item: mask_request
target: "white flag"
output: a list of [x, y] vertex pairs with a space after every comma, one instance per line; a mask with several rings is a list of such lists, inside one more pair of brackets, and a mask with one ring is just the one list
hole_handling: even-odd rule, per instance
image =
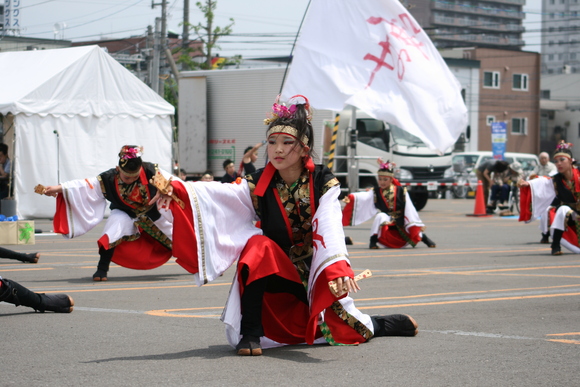
[[282, 92], [282, 100], [287, 100], [295, 94], [305, 95], [314, 108], [341, 111], [347, 104], [355, 106], [373, 117], [396, 125], [423, 140], [430, 148], [443, 152], [453, 145], [467, 124], [467, 109], [461, 95], [461, 87], [428, 37], [415, 20], [397, 0], [312, 0], [295, 52], [290, 70]]

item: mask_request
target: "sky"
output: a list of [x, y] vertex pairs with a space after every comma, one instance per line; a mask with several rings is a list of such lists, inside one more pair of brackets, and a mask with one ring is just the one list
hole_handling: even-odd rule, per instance
[[[49, 39], [60, 38], [75, 42], [105, 39], [114, 39], [145, 35], [148, 24], [154, 26], [156, 17], [161, 17], [161, 5], [151, 8], [152, 0], [12, 0], [20, 2], [20, 14], [21, 36]], [[221, 48], [213, 51], [224, 57], [239, 55], [246, 58], [273, 56], [286, 56], [290, 54], [295, 37], [309, 0], [278, 1], [274, 0], [217, 0], [217, 8], [215, 14], [215, 25], [224, 27], [230, 23], [230, 18], [234, 18], [233, 35], [221, 38], [218, 43]], [[541, 0], [530, 0], [524, 8], [525, 15], [524, 26], [529, 32], [524, 35], [526, 51], [540, 51], [539, 31], [540, 27]], [[180, 24], [183, 19], [183, 0], [168, 0], [167, 29], [181, 35], [183, 28]], [[204, 21], [202, 13], [195, 4], [198, 0], [190, 0], [190, 24], [196, 24]], [[161, 0], [156, 0], [156, 4], [161, 4]]]

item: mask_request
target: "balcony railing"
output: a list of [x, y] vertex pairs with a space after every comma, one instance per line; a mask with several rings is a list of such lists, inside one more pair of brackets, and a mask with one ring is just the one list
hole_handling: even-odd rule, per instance
[[525, 18], [525, 13], [517, 11], [507, 11], [499, 8], [483, 7], [473, 6], [469, 4], [463, 4], [450, 1], [435, 1], [433, 4], [433, 9], [451, 11], [466, 14], [481, 15], [497, 17], [510, 18], [522, 20]]
[[435, 25], [439, 24], [460, 27], [467, 27], [472, 29], [476, 28], [477, 29], [498, 32], [525, 32], [525, 27], [521, 25], [510, 23], [498, 23], [493, 21], [477, 20], [473, 20], [463, 17], [451, 17], [439, 15], [433, 15], [431, 24]]

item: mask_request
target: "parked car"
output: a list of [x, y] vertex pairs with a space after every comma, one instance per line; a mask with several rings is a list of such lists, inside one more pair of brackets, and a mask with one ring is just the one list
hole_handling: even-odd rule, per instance
[[[475, 152], [467, 152], [455, 153], [452, 158], [452, 163], [455, 175], [455, 181], [458, 185], [454, 189], [455, 196], [460, 198], [467, 197], [474, 197], [478, 181], [474, 170], [481, 164], [489, 160], [493, 159], [493, 153], [490, 151], [479, 151]], [[528, 176], [539, 163], [538, 155], [526, 153], [506, 152], [503, 158], [510, 164], [516, 161], [520, 163], [525, 175]], [[464, 185], [469, 182], [469, 186]]]

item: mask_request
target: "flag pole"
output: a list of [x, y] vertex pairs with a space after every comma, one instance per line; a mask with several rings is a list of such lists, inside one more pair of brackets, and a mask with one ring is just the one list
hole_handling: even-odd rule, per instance
[[289, 59], [285, 69], [283, 77], [280, 88], [279, 94], [281, 94], [289, 66], [292, 59], [292, 55], [301, 29], [307, 13], [311, 2], [311, 0], [309, 0], [305, 11], [302, 19], [300, 23], [299, 28], [295, 37], [289, 57]]

